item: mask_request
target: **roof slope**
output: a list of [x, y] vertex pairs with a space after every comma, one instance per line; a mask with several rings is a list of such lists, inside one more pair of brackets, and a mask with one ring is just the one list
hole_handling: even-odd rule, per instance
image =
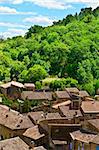
[[32, 139], [35, 140], [39, 139], [45, 136], [45, 135], [40, 133], [38, 126], [39, 125], [32, 127], [26, 130], [24, 134], [23, 135]]
[[[2, 149], [3, 150], [29, 150], [29, 146], [21, 139], [19, 137], [15, 137], [15, 138], [8, 139], [1, 141], [0, 142], [0, 150]], [[31, 148], [31, 150], [32, 150], [32, 149]]]
[[99, 101], [94, 101], [96, 100], [92, 101], [82, 101], [82, 103], [81, 107], [84, 113], [99, 113]]
[[2, 107], [2, 105], [0, 105], [0, 124], [4, 126], [13, 130], [22, 129], [26, 129], [31, 127], [34, 126], [30, 119], [26, 116], [24, 116], [18, 112], [16, 111], [14, 111], [5, 106], [6, 107]]

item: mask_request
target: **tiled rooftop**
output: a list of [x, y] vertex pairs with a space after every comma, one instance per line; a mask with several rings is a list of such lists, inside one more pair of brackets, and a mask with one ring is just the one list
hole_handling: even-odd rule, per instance
[[[16, 138], [7, 139], [2, 141], [0, 141], [0, 150], [30, 150], [28, 145], [22, 140], [18, 137], [14, 137]], [[31, 148], [31, 150], [32, 150], [32, 149]]]
[[70, 99], [70, 97], [67, 91], [56, 91], [55, 93], [58, 98], [61, 99]]
[[45, 135], [40, 133], [38, 126], [33, 126], [35, 127], [32, 127], [26, 130], [24, 134], [23, 135], [32, 139], [35, 140], [39, 139], [45, 136]]
[[95, 134], [90, 133], [78, 130], [79, 131], [75, 131], [71, 133], [70, 134], [73, 140], [82, 141], [80, 142], [88, 143], [93, 140], [96, 136]]
[[0, 105], [0, 124], [4, 126], [13, 130], [16, 129], [16, 130], [19, 129], [26, 129], [30, 127], [35, 126], [33, 124], [27, 116], [24, 116], [16, 111], [14, 111], [10, 109], [8, 109], [10, 108], [2, 105]]
[[81, 107], [84, 113], [99, 113], [99, 101], [94, 101], [96, 100], [92, 101], [82, 101], [82, 103]]

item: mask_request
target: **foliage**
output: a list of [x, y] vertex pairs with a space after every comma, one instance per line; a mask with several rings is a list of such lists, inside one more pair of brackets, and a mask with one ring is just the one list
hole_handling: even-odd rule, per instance
[[43, 79], [47, 76], [47, 72], [46, 71], [42, 66], [38, 65], [34, 65], [33, 67], [29, 68], [28, 75], [27, 73], [28, 78], [31, 82], [35, 82]]
[[35, 85], [37, 90], [40, 90], [42, 87], [42, 85], [40, 81], [36, 81]]
[[50, 84], [50, 88], [54, 90], [60, 89], [61, 90], [62, 90], [66, 87], [76, 87], [78, 85], [78, 81], [74, 79], [70, 78], [66, 78], [66, 80], [64, 77], [63, 79], [52, 81]]
[[[99, 79], [99, 36], [98, 32], [99, 28], [99, 7], [93, 10], [91, 8], [87, 8], [81, 9], [81, 13], [73, 15], [68, 15], [65, 19], [54, 22], [52, 26], [44, 27], [36, 25], [32, 26], [28, 31], [24, 37], [19, 36], [17, 37], [13, 37], [12, 39], [8, 38], [7, 40], [1, 40], [0, 43], [0, 81], [8, 81], [14, 78], [18, 81], [25, 82], [34, 82], [39, 81], [43, 79], [48, 75], [56, 75], [60, 78], [72, 78], [78, 81], [78, 83], [82, 88], [85, 87], [85, 89], [92, 87], [96, 90], [97, 85], [94, 81]], [[64, 88], [63, 83], [57, 83], [58, 87]], [[89, 93], [94, 93], [93, 91]], [[68, 85], [69, 86], [72, 84]]]

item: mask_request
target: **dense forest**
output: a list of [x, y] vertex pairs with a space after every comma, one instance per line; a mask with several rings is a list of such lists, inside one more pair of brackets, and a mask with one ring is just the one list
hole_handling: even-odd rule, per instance
[[28, 31], [24, 37], [19, 36], [17, 37], [13, 37], [12, 39], [8, 38], [7, 40], [0, 39], [0, 81], [8, 81], [14, 79], [21, 82], [34, 82], [39, 86], [41, 80], [49, 76], [56, 76], [62, 79], [53, 81], [49, 87], [55, 88], [59, 87], [58, 88], [66, 86], [78, 86], [79, 88], [87, 90], [91, 94], [95, 94], [95, 92], [99, 87], [99, 7], [94, 10], [91, 8], [87, 8], [81, 9], [81, 13], [73, 15], [68, 15], [65, 19], [54, 22], [52, 26], [44, 27], [36, 25], [32, 26]]

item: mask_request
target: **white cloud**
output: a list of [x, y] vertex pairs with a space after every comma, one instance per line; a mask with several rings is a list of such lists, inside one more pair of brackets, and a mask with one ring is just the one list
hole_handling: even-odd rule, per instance
[[24, 0], [13, 0], [13, 4], [19, 4], [24, 2]]
[[16, 15], [14, 14], [18, 15], [19, 14], [24, 15], [28, 15], [32, 14], [33, 15], [37, 13], [33, 12], [18, 12], [16, 9], [8, 7], [0, 6], [0, 14], [12, 14]]
[[14, 4], [20, 4], [26, 2], [31, 2], [39, 6], [44, 7], [51, 9], [67, 9], [71, 7], [71, 5], [69, 4], [74, 3], [83, 3], [87, 5], [85, 6], [89, 6], [95, 8], [98, 6], [99, 6], [99, 0], [1, 0], [1, 2], [5, 1], [9, 2], [8, 1]]
[[39, 15], [41, 16], [37, 16], [26, 18], [22, 21], [24, 22], [28, 22], [34, 24], [43, 25], [47, 26], [45, 25], [52, 25], [53, 21], [56, 21], [46, 16], [43, 16]]
[[16, 14], [17, 13], [16, 9], [7, 7], [0, 6], [0, 13], [3, 14], [3, 13], [8, 14]]
[[62, 0], [66, 3], [82, 3], [89, 7], [92, 7], [93, 9], [99, 6], [99, 0]]
[[26, 0], [29, 1], [35, 4], [36, 5], [43, 7], [45, 7], [49, 9], [67, 9], [72, 7], [72, 6], [65, 3], [63, 2], [65, 1], [53, 0]]
[[26, 2], [30, 2], [41, 7], [44, 7], [50, 9], [62, 9], [60, 10], [64, 9], [67, 9], [72, 7], [70, 4], [64, 3], [64, 0], [63, 1], [57, 0], [3, 0], [5, 1], [1, 0], [1, 2], [8, 2], [14, 4], [20, 4]]
[[72, 4], [78, 3], [82, 3], [89, 7], [95, 8], [99, 6], [99, 0], [0, 0], [0, 3], [11, 3], [16, 5], [17, 4], [21, 4], [25, 2], [30, 2], [41, 7], [44, 7], [50, 9], [62, 9], [60, 10], [64, 9], [67, 9], [72, 8]]
[[12, 28], [13, 29], [8, 29], [8, 30], [2, 33], [1, 31], [0, 35], [4, 36], [2, 37], [5, 38], [5, 39], [9, 37], [11, 38], [12, 37], [17, 36], [21, 36], [19, 35], [24, 36], [27, 31], [27, 30], [20, 29]]
[[0, 26], [3, 27], [16, 28], [29, 28], [29, 26], [24, 25], [15, 23], [5, 22], [0, 22]]

